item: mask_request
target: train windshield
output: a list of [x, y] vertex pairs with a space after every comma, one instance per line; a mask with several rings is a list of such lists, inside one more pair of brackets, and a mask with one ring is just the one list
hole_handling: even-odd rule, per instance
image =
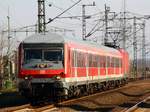
[[49, 51], [44, 51], [44, 60], [51, 61], [62, 61], [62, 57], [63, 59], [62, 55], [63, 57], [62, 52], [63, 51], [58, 50], [47, 50]]
[[29, 50], [25, 50], [25, 61], [35, 60], [50, 61], [62, 61], [63, 59], [63, 55], [62, 50], [41, 50], [35, 49], [31, 49]]
[[46, 65], [44, 64], [48, 65], [47, 68], [62, 68], [64, 63], [63, 60], [64, 62], [63, 55], [63, 50], [61, 49], [56, 49], [58, 50], [52, 49], [25, 49], [24, 52], [24, 60], [23, 67], [26, 68], [31, 68], [29, 69], [33, 68], [31, 69], [36, 68], [34, 69], [39, 68], [36, 66], [42, 64]]
[[30, 50], [25, 50], [25, 61], [35, 60], [38, 59], [42, 59], [42, 50], [37, 50], [34, 49]]

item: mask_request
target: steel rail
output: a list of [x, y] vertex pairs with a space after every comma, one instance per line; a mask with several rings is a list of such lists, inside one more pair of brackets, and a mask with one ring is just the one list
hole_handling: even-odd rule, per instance
[[150, 96], [148, 96], [148, 97], [141, 101], [136, 104], [125, 111], [126, 112], [132, 112], [137, 109], [138, 109], [138, 108], [140, 104], [145, 102], [150, 99]]

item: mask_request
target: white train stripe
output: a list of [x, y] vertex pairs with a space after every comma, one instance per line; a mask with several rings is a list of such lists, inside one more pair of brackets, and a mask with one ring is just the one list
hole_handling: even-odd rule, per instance
[[[73, 82], [80, 81], [78, 82], [83, 81], [88, 81], [99, 80], [111, 78], [118, 78], [123, 77], [123, 74], [117, 74], [119, 75], [113, 74], [115, 75], [108, 75], [100, 76], [100, 78], [97, 76], [88, 76], [88, 78], [86, 77], [78, 77], [74, 78], [70, 77], [71, 78], [65, 78], [65, 81], [68, 82]], [[77, 79], [77, 80], [76, 81], [76, 79]]]

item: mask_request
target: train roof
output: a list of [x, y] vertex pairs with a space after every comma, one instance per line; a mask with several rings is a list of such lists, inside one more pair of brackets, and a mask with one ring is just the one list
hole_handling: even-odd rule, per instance
[[41, 44], [56, 43], [56, 44], [59, 43], [76, 42], [75, 43], [89, 46], [90, 47], [99, 48], [104, 50], [105, 51], [116, 53], [118, 53], [120, 52], [116, 49], [104, 46], [99, 44], [95, 42], [87, 41], [83, 41], [83, 40], [79, 38], [75, 38], [64, 36], [59, 35], [54, 33], [48, 33], [42, 34], [44, 33], [37, 33], [39, 34], [35, 34], [30, 36], [25, 39], [22, 43], [29, 44], [37, 44], [35, 43]]

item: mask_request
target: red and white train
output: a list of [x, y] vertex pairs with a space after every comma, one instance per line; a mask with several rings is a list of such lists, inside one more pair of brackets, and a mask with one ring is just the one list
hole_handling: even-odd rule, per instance
[[127, 52], [122, 49], [116, 49], [100, 45], [97, 43], [61, 36], [53, 33], [48, 33], [44, 34], [35, 34], [27, 38], [20, 44], [19, 49], [19, 71], [18, 75], [19, 81], [19, 88], [20, 92], [27, 96], [42, 97], [50, 97], [50, 96], [54, 97], [58, 97], [65, 96], [70, 97], [79, 95], [83, 93], [92, 93], [97, 90], [105, 89], [111, 86], [118, 86], [125, 83], [128, 77], [129, 65], [129, 57]]

